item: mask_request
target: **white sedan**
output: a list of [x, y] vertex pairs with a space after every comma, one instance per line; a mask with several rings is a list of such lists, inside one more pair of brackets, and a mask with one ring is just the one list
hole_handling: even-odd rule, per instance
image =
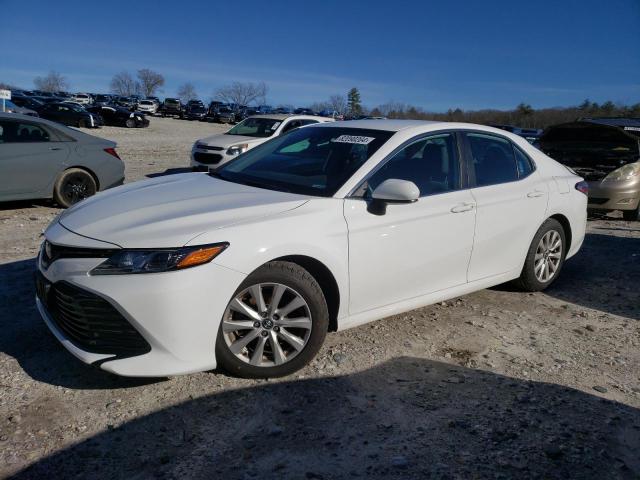
[[191, 167], [195, 170], [207, 170], [211, 167], [218, 167], [233, 159], [242, 153], [273, 138], [300, 127], [308, 125], [334, 121], [330, 118], [308, 115], [291, 115], [277, 114], [275, 115], [260, 115], [247, 118], [223, 134], [218, 134], [198, 140], [193, 146], [191, 156]]
[[145, 100], [138, 101], [136, 109], [141, 112], [152, 115], [156, 114], [158, 109], [158, 106], [155, 101], [151, 100]]
[[218, 366], [237, 376], [272, 377], [290, 374], [307, 364], [318, 352], [327, 332], [348, 328], [509, 281], [526, 291], [544, 290], [559, 276], [564, 261], [578, 252], [585, 236], [587, 195], [583, 180], [530, 145], [525, 139], [497, 129], [472, 124], [386, 120], [367, 120], [319, 124], [299, 129], [260, 145], [210, 174], [188, 173], [133, 183], [101, 193], [67, 210], [48, 227], [38, 260], [37, 307], [53, 334], [78, 358], [113, 373], [130, 376], [165, 376], [212, 369]]

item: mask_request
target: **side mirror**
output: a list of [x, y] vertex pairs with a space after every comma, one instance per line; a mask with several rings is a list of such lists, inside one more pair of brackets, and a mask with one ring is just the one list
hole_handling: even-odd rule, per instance
[[373, 191], [368, 208], [369, 212], [376, 215], [385, 215], [387, 204], [401, 204], [417, 202], [420, 196], [419, 188], [411, 181], [396, 179], [388, 179], [383, 182]]

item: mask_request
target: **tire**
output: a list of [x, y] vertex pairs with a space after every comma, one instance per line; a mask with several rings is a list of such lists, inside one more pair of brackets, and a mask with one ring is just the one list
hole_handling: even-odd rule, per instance
[[84, 119], [80, 119], [78, 122], [78, 128], [86, 128], [86, 121]]
[[627, 221], [640, 221], [640, 205], [634, 210], [625, 210], [621, 213], [623, 213], [623, 219]]
[[[324, 295], [318, 283], [310, 273], [298, 265], [290, 262], [274, 261], [266, 264], [247, 277], [238, 288], [225, 311], [216, 339], [216, 355], [219, 366], [228, 373], [245, 378], [272, 378], [286, 376], [302, 368], [313, 359], [323, 344], [329, 325], [328, 309]], [[260, 288], [264, 310], [261, 316], [255, 293]], [[284, 312], [295, 305], [299, 306], [279, 317], [278, 312]], [[244, 322], [243, 329], [234, 328], [237, 322]], [[278, 296], [275, 307], [271, 306], [272, 298]], [[292, 327], [293, 321], [302, 328]], [[237, 351], [232, 351], [234, 344]]]
[[[536, 233], [529, 248], [520, 277], [515, 282], [516, 286], [522, 290], [530, 292], [541, 291], [545, 289], [554, 282], [559, 275], [565, 260], [567, 247], [565, 230], [557, 220], [551, 218], [546, 220]], [[559, 237], [560, 243], [559, 248], [546, 248], [543, 239], [547, 239], [547, 245], [553, 247]], [[542, 261], [542, 265], [548, 265], [540, 268], [540, 261]], [[540, 272], [536, 273], [537, 270], [541, 270]], [[548, 278], [544, 277], [549, 274]]]
[[97, 183], [93, 176], [85, 170], [78, 168], [71, 168], [64, 171], [60, 176], [55, 183], [53, 196], [56, 203], [65, 208], [67, 208], [78, 202], [95, 194], [97, 190]]
[[125, 126], [128, 128], [134, 128], [136, 125], [135, 120], [131, 118], [128, 118], [125, 122]]

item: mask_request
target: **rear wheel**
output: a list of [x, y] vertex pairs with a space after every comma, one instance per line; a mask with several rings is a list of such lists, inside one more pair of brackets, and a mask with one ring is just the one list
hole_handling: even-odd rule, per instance
[[556, 219], [549, 218], [540, 228], [534, 237], [527, 254], [524, 266], [520, 277], [516, 282], [517, 286], [526, 291], [541, 291], [548, 287], [558, 276], [563, 265], [566, 254], [566, 236], [563, 227]]
[[56, 182], [54, 188], [54, 201], [63, 207], [67, 208], [76, 203], [95, 194], [97, 190], [97, 184], [93, 176], [87, 171], [77, 168], [70, 168], [62, 173]]
[[293, 263], [275, 261], [264, 265], [244, 280], [232, 298], [224, 314], [219, 330], [216, 343], [216, 356], [221, 367], [232, 374], [248, 378], [270, 378], [288, 375], [298, 370], [311, 361], [321, 347], [327, 332], [329, 319], [327, 305], [321, 289], [316, 280], [305, 269]]
[[639, 206], [634, 210], [624, 210], [623, 213], [623, 219], [627, 221], [640, 221], [640, 203]]

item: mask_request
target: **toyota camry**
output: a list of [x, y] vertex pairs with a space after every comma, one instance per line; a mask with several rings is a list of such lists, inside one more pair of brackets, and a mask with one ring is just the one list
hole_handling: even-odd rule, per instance
[[210, 173], [187, 173], [128, 184], [96, 195], [65, 211], [48, 227], [38, 260], [36, 304], [45, 322], [61, 343], [80, 360], [117, 374], [131, 376], [165, 376], [221, 368], [235, 376], [274, 377], [290, 374], [313, 360], [327, 334], [510, 281], [526, 292], [546, 289], [559, 276], [564, 262], [579, 251], [585, 235], [587, 187], [582, 179], [529, 144], [525, 139], [498, 129], [471, 124], [388, 120], [364, 120], [319, 124], [297, 129], [253, 148]]

